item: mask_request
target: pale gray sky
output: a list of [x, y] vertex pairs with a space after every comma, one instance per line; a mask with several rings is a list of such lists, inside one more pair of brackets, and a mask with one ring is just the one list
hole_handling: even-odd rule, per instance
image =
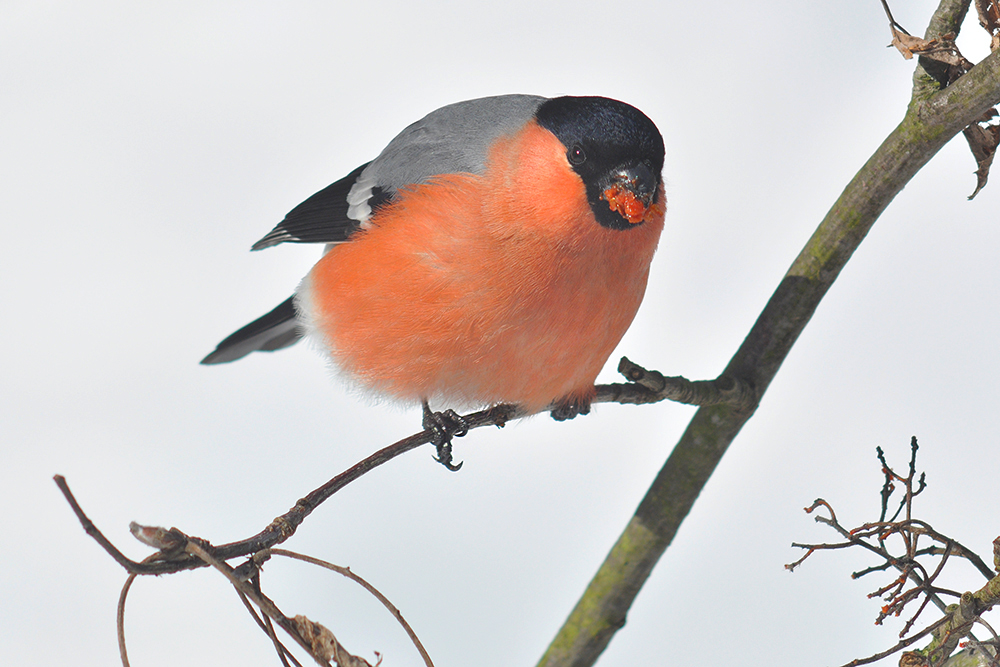
[[[123, 573], [81, 530], [50, 479], [62, 472], [106, 535], [136, 559], [149, 553], [126, 533], [129, 520], [172, 526], [221, 543], [255, 533], [308, 491], [376, 449], [418, 429], [419, 411], [365, 403], [331, 379], [320, 355], [304, 346], [211, 369], [196, 363], [224, 336], [288, 296], [319, 254], [316, 247], [284, 246], [251, 255], [248, 248], [301, 200], [371, 158], [404, 126], [447, 102], [509, 92], [606, 95], [646, 111], [665, 135], [669, 211], [644, 306], [617, 353], [667, 373], [705, 379], [719, 374], [797, 253], [840, 191], [905, 112], [913, 67], [894, 51], [879, 2], [649, 2], [227, 3], [4, 2], [0, 35], [0, 187], [5, 233], [0, 249], [3, 369], [0, 373], [0, 498], [7, 547], [0, 556], [0, 589], [7, 604], [0, 643], [8, 664], [116, 664], [114, 614]], [[850, 581], [848, 574], [872, 562], [860, 553], [820, 555], [790, 576], [782, 566], [800, 556], [788, 543], [833, 538], [800, 510], [821, 495], [851, 524], [876, 518], [880, 477], [873, 451], [878, 444], [903, 468], [911, 435], [917, 435], [930, 486], [917, 506], [922, 516], [987, 557], [1000, 526], [996, 487], [984, 479], [997, 460], [999, 182], [972, 201], [974, 161], [960, 138], [947, 146], [892, 204], [837, 281], [653, 574], [600, 664], [840, 664], [892, 645], [900, 625], [872, 626], [880, 603], [864, 597], [885, 580]], [[376, 585], [404, 612], [439, 667], [533, 665], [572, 607], [694, 412], [689, 406], [602, 406], [587, 418], [560, 425], [543, 416], [456, 442], [462, 472], [449, 474], [422, 448], [365, 477], [319, 509], [286, 546], [350, 567]], [[132, 665], [157, 667], [191, 655], [198, 664], [275, 665], [274, 654], [219, 576], [201, 571], [136, 583], [127, 612]], [[390, 667], [418, 664], [418, 657], [382, 607], [344, 580], [297, 565], [272, 563], [263, 582], [286, 612], [306, 614], [330, 626], [349, 650]], [[897, 21], [921, 34], [935, 3], [911, 1], [894, 6]], [[967, 56], [981, 58], [987, 41], [967, 25]], [[980, 586], [972, 570], [956, 589]]]

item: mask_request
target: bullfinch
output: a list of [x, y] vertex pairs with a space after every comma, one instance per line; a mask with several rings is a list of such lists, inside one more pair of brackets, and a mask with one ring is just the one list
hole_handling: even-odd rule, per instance
[[326, 244], [325, 253], [288, 300], [223, 340], [201, 364], [230, 362], [255, 351], [272, 351], [289, 346], [307, 334], [325, 350], [339, 374], [375, 394], [407, 402], [442, 402], [452, 408], [512, 403], [531, 413], [550, 408], [558, 419], [588, 412], [597, 375], [631, 323], [645, 292], [650, 264], [664, 224], [665, 198], [661, 177], [665, 145], [654, 123], [635, 107], [609, 98], [506, 95], [459, 102], [440, 108], [404, 129], [377, 157], [299, 204], [251, 249], [259, 250], [285, 242]]

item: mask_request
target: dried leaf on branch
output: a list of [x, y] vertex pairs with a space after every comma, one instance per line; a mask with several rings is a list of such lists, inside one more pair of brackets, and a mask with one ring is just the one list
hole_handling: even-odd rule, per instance
[[[956, 33], [951, 32], [929, 40], [911, 35], [894, 20], [887, 3], [883, 0], [882, 4], [888, 18], [893, 44], [907, 60], [915, 54], [921, 58], [921, 66], [943, 87], [948, 87], [973, 68], [974, 64], [962, 56], [955, 43]], [[977, 184], [975, 190], [967, 199], [972, 200], [987, 183], [990, 169], [1000, 138], [1000, 127], [988, 123], [998, 115], [995, 109], [990, 109], [983, 117], [963, 130], [977, 164]], [[976, 0], [975, 4], [981, 25], [991, 37], [991, 51], [1000, 48], [1000, 0]]]
[[977, 185], [975, 190], [968, 198], [973, 199], [987, 183], [990, 168], [1000, 141], [1000, 125], [987, 123], [998, 115], [996, 109], [990, 109], [982, 120], [967, 127], [963, 131], [977, 164]]
[[[951, 33], [929, 40], [908, 34], [893, 25], [889, 25], [893, 36], [892, 43], [906, 59], [911, 59], [914, 54], [945, 64], [949, 66], [949, 84], [971, 69], [974, 65], [962, 55], [955, 43], [955, 34]], [[954, 75], [951, 74], [954, 69]]]
[[370, 663], [363, 659], [348, 653], [338, 641], [330, 630], [324, 626], [309, 619], [303, 615], [296, 615], [293, 620], [294, 626], [304, 640], [310, 644], [313, 653], [328, 661], [332, 661], [340, 667], [372, 667]]
[[991, 52], [1000, 48], [1000, 0], [975, 0], [975, 4], [981, 26], [991, 35]]

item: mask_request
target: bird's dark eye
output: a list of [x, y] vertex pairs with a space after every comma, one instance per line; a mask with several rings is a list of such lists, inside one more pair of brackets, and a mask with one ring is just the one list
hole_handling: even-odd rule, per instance
[[567, 154], [567, 158], [570, 163], [574, 165], [579, 165], [585, 162], [587, 158], [586, 154], [582, 147], [578, 144], [574, 144], [569, 150]]

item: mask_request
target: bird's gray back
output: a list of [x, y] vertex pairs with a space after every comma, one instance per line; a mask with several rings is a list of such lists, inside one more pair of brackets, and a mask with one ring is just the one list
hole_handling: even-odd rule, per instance
[[477, 174], [483, 174], [488, 147], [499, 137], [517, 131], [534, 116], [536, 110], [547, 99], [539, 96], [513, 94], [475, 99], [448, 105], [436, 110], [407, 127], [389, 143], [376, 159], [362, 172], [348, 197], [348, 201], [355, 204], [374, 187], [391, 192], [409, 184], [422, 183], [437, 175], [463, 172]]

